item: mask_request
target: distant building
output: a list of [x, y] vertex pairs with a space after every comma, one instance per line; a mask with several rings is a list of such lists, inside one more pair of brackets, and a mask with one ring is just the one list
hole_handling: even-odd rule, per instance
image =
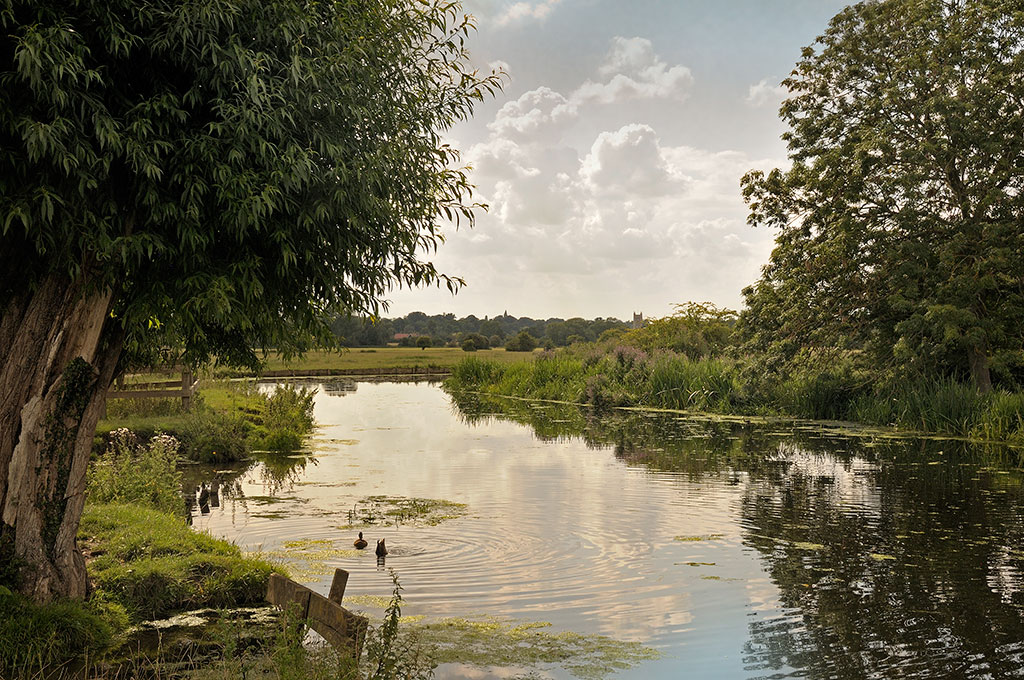
[[634, 312], [633, 315], [633, 319], [631, 324], [631, 328], [636, 329], [642, 328], [644, 324], [643, 314]]

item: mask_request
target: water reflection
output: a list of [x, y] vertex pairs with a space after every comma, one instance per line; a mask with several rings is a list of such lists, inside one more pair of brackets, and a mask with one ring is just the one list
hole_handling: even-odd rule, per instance
[[[306, 456], [268, 456], [236, 466], [191, 469], [184, 484], [195, 524], [254, 550], [286, 554], [289, 543], [316, 542], [325, 570], [309, 569], [300, 579], [326, 592], [333, 566], [352, 572], [347, 591], [354, 596], [384, 597], [391, 591], [390, 568], [402, 577], [407, 614], [437, 616], [493, 615], [552, 622], [554, 629], [596, 633], [658, 646], [666, 658], [623, 673], [630, 678], [720, 677], [724, 678], [1017, 677], [1024, 661], [1022, 479], [1020, 470], [990, 460], [1016, 461], [1016, 453], [939, 440], [905, 440], [789, 421], [754, 422], [623, 411], [600, 413], [572, 406], [446, 394], [429, 384], [356, 383], [336, 394], [321, 387], [315, 403], [319, 429]], [[437, 525], [364, 520], [376, 497], [444, 499], [467, 505], [468, 513]], [[350, 550], [360, 529], [371, 543], [387, 538], [387, 569], [378, 566], [373, 550]], [[441, 669], [440, 678], [467, 677], [461, 669]]]
[[[580, 436], [591, 447], [610, 447], [621, 460], [653, 470], [683, 473], [694, 479], [715, 477], [743, 487], [740, 511], [744, 543], [757, 550], [785, 609], [777, 615], [752, 621], [743, 651], [744, 670], [754, 676], [770, 677], [791, 667], [812, 678], [995, 678], [1024, 676], [1024, 578], [1024, 531], [1020, 470], [987, 466], [993, 455], [962, 442], [839, 436], [825, 428], [796, 424], [765, 426], [746, 423], [685, 420], [655, 415], [598, 414], [578, 409], [457, 395], [454, 400], [468, 423], [478, 424], [502, 417], [532, 426], [537, 436], [548, 441]], [[1002, 457], [1014, 461], [1018, 454], [1007, 450]]]

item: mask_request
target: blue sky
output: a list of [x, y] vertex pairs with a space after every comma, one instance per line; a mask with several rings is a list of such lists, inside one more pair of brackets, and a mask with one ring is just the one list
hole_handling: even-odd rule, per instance
[[457, 297], [438, 289], [395, 290], [386, 316], [400, 316], [412, 311], [484, 316], [503, 313], [537, 318], [578, 316], [629, 318], [634, 310], [653, 318], [671, 313], [673, 304], [696, 299], [738, 309], [743, 287], [755, 281], [770, 252], [773, 233], [747, 226], [738, 181], [746, 171], [786, 164], [777, 109], [785, 94], [778, 84], [792, 70], [802, 47], [811, 44], [845, 3], [831, 0], [636, 0], [467, 0], [463, 7], [477, 18], [478, 30], [469, 44], [476, 67], [500, 66], [510, 74], [504, 93], [478, 107], [472, 120], [453, 129], [450, 136], [472, 168], [478, 198], [491, 207], [472, 230], [449, 231], [448, 240], [432, 258], [440, 270], [467, 279]]

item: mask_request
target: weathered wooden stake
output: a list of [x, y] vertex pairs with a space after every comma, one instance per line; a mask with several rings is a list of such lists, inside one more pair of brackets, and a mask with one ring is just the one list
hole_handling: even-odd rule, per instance
[[186, 412], [190, 411], [190, 407], [193, 387], [193, 380], [191, 372], [188, 370], [183, 370], [182, 375], [181, 384], [182, 394], [181, 398], [182, 404], [182, 410]]
[[348, 572], [340, 568], [336, 568], [331, 588], [328, 599], [336, 604], [341, 605], [343, 600], [344, 594], [349, 576]]

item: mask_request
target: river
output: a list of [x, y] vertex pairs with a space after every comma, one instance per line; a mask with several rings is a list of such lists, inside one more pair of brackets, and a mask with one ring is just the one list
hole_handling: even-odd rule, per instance
[[[215, 491], [192, 515], [195, 526], [292, 565], [296, 579], [326, 594], [334, 566], [349, 570], [348, 606], [379, 617], [379, 601], [391, 594], [391, 569], [404, 587], [404, 614], [550, 623], [550, 630], [595, 634], [650, 646], [661, 655], [612, 674], [618, 678], [999, 678], [1024, 676], [1024, 478], [1015, 452], [939, 439], [910, 439], [822, 424], [690, 418], [678, 414], [618, 411], [601, 414], [570, 406], [448, 395], [434, 383], [319, 382], [314, 414], [319, 425], [306, 455], [262, 459], [236, 467], [195, 470], [191, 489]], [[444, 664], [436, 677], [573, 677], [556, 663], [531, 670]], [[404, 499], [440, 499], [453, 505], [414, 504], [410, 516], [391, 515]], [[385, 538], [390, 553], [381, 565], [372, 552], [378, 538]], [[371, 545], [359, 553], [351, 545], [361, 527]]]

